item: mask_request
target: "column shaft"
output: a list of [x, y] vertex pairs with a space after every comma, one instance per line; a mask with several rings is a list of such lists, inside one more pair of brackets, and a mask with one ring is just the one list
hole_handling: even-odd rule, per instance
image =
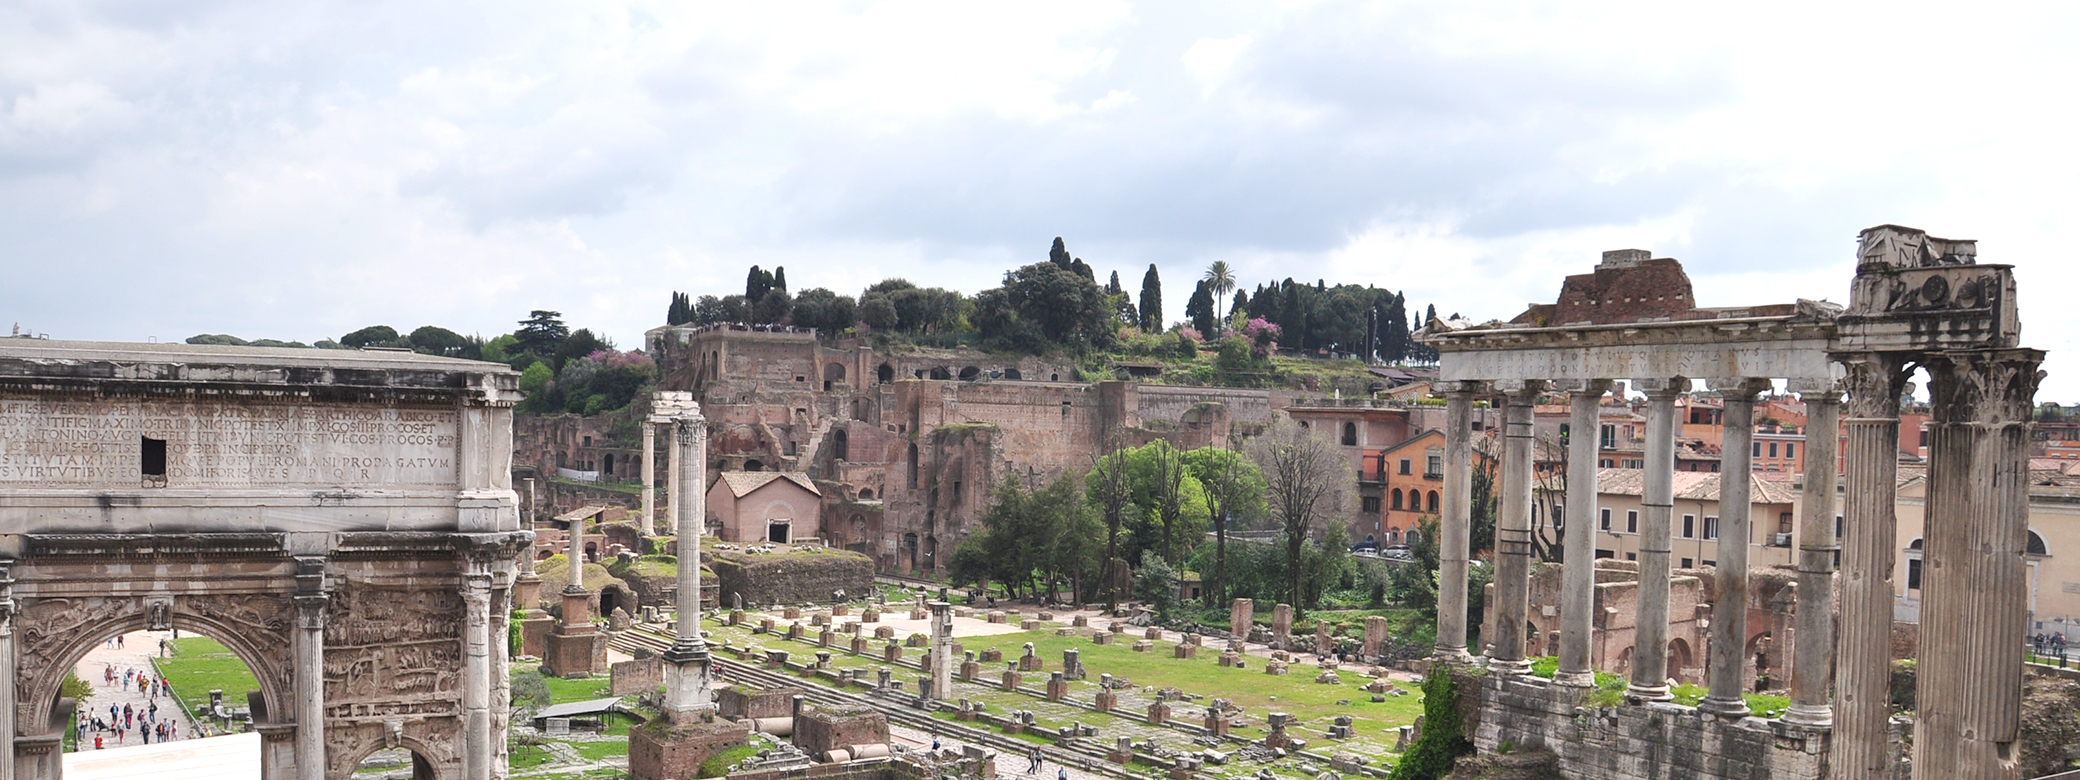
[[292, 652], [294, 656], [293, 686], [290, 717], [294, 719], [295, 727], [293, 749], [297, 777], [301, 780], [325, 780], [325, 760], [324, 723], [325, 719], [323, 667], [326, 612], [329, 600], [326, 594], [325, 573], [326, 562], [323, 556], [296, 556], [297, 593], [293, 598], [297, 622], [296, 631], [292, 639]]
[[705, 421], [695, 412], [674, 420], [673, 435], [674, 494], [670, 500], [676, 523], [678, 574], [676, 641], [662, 656], [666, 664], [667, 714], [673, 723], [689, 723], [712, 709], [711, 660], [700, 630], [701, 579], [699, 575], [701, 534], [704, 526], [704, 506], [706, 434]]
[[1594, 672], [1591, 662], [1591, 642], [1594, 620], [1594, 558], [1597, 508], [1599, 503], [1598, 480], [1601, 400], [1610, 383], [1606, 380], [1588, 380], [1581, 391], [1572, 393], [1568, 455], [1567, 494], [1565, 504], [1564, 548], [1560, 610], [1561, 634], [1558, 671], [1554, 680], [1557, 684], [1590, 687], [1594, 685]]
[[1474, 389], [1467, 383], [1458, 383], [1447, 392], [1447, 420], [1445, 434], [1444, 492], [1440, 522], [1440, 540], [1439, 607], [1435, 657], [1449, 661], [1471, 661], [1467, 646], [1468, 595], [1467, 591], [1472, 499], [1471, 492], [1473, 463], [1471, 441], [1471, 431]]
[[484, 564], [474, 561], [464, 583], [465, 625], [465, 662], [463, 687], [464, 725], [464, 777], [468, 780], [489, 780], [493, 761], [490, 753], [492, 744], [490, 704], [491, 670], [489, 640], [490, 576], [488, 571], [480, 571]]
[[1544, 382], [1519, 382], [1509, 393], [1505, 414], [1502, 477], [1499, 487], [1496, 538], [1497, 555], [1493, 626], [1491, 669], [1504, 673], [1528, 673], [1531, 664], [1526, 655], [1528, 608], [1528, 581], [1531, 551], [1530, 513], [1533, 491], [1534, 402]]
[[1639, 555], [1639, 579], [1633, 661], [1628, 696], [1660, 702], [1672, 698], [1667, 682], [1667, 651], [1669, 631], [1671, 517], [1673, 500], [1675, 417], [1674, 401], [1689, 384], [1689, 379], [1661, 380], [1634, 383], [1648, 394], [1643, 494], [1643, 513]]
[[1932, 430], [1923, 570], [1923, 632], [1917, 677], [1916, 777], [2015, 780], [2021, 776], [2015, 753], [2021, 706], [2022, 658], [2016, 647], [2026, 629], [2027, 454], [2039, 352], [2014, 350], [1949, 354], [1928, 364], [1936, 420]]
[[1743, 674], [1747, 635], [1748, 553], [1751, 542], [1750, 507], [1754, 398], [1769, 385], [1766, 381], [1736, 379], [1720, 387], [1724, 400], [1717, 556], [1708, 650], [1709, 695], [1699, 703], [1699, 710], [1729, 718], [1743, 717], [1750, 713], [1743, 696]]
[[[0, 561], [0, 670], [7, 670], [9, 679], [17, 677], [19, 673], [16, 662], [15, 623], [17, 605], [13, 598], [13, 560]], [[16, 780], [16, 743], [18, 710], [16, 687], [12, 684], [0, 684], [0, 780]]]
[[661, 529], [655, 511], [655, 431], [656, 423], [652, 420], [646, 419], [643, 424], [642, 447], [642, 457], [638, 471], [641, 481], [641, 494], [643, 518], [646, 533], [658, 533]]
[[[675, 519], [673, 523], [676, 527], [682, 492], [682, 461], [684, 457], [679, 425], [673, 424], [668, 429], [667, 464], [667, 494], [668, 510]], [[700, 448], [697, 457], [705, 458], [705, 448]]]
[[1893, 760], [1888, 741], [1891, 630], [1894, 603], [1895, 507], [1899, 425], [1899, 398], [1903, 380], [1898, 359], [1882, 356], [1860, 355], [1843, 357], [1848, 404], [1843, 554], [1839, 635], [1836, 662], [1836, 706], [1830, 765], [1840, 780], [1890, 780]]
[[1835, 535], [1839, 393], [1829, 381], [1826, 387], [1801, 393], [1807, 413], [1799, 543], [1797, 598], [1792, 677], [1792, 705], [1783, 717], [1787, 721], [1815, 727], [1829, 727], [1833, 720], [1829, 683], [1834, 640], [1834, 559], [1840, 548]]

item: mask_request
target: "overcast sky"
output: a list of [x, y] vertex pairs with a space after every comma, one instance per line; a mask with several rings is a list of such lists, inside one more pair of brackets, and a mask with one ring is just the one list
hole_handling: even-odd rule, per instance
[[2080, 401], [2080, 364], [2065, 355], [2080, 319], [2068, 222], [2076, 211], [2075, 7], [1946, 3], [1934, 7], [1729, 4], [977, 3], [460, 3], [0, 0], [0, 318], [58, 338], [175, 341], [200, 332], [314, 341], [370, 324], [435, 325], [492, 336], [541, 307], [632, 348], [663, 316], [671, 292], [740, 293], [748, 265], [785, 266], [793, 290], [822, 286], [848, 294], [889, 275], [973, 292], [996, 284], [1005, 268], [1045, 259], [1051, 238], [1135, 290], [1148, 263], [1161, 267], [1172, 321], [1207, 263], [1227, 259], [1248, 286], [1289, 276], [1405, 289], [1411, 301], [1486, 320], [1556, 296], [1562, 275], [1587, 271], [1605, 249], [1639, 247], [1684, 260], [1706, 306], [1847, 297], [1856, 231], [1889, 221], [1980, 242], [1980, 261], [2017, 266], [2027, 345], [2053, 350], [2042, 400]]

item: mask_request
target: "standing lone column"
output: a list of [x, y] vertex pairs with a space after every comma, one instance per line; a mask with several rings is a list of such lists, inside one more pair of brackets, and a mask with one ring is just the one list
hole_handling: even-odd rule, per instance
[[642, 444], [642, 457], [638, 473], [642, 481], [641, 489], [643, 520], [646, 533], [656, 533], [662, 530], [655, 514], [655, 463], [654, 458], [656, 420], [646, 418], [643, 423]]
[[1923, 627], [1931, 639], [1920, 644], [1914, 758], [1916, 776], [1990, 780], [2014, 780], [2021, 776], [2017, 759], [2023, 664], [2017, 645], [2027, 630], [2027, 462], [2034, 398], [2043, 353], [2034, 349], [1953, 351], [1927, 362], [1935, 421], [1931, 437], [1923, 584]]
[[1652, 701], [1666, 701], [1672, 698], [1666, 679], [1670, 590], [1671, 520], [1673, 500], [1675, 417], [1674, 401], [1691, 382], [1688, 378], [1635, 380], [1634, 387], [1646, 393], [1648, 400], [1642, 504], [1644, 511], [1639, 554], [1639, 580], [1633, 668], [1627, 696]]
[[1846, 483], [1839, 640], [1836, 663], [1836, 705], [1830, 764], [1840, 780], [1887, 780], [1892, 777], [1892, 757], [1888, 744], [1891, 626], [1893, 621], [1895, 512], [1900, 397], [1906, 389], [1901, 360], [1895, 356], [1860, 353], [1835, 356], [1846, 368], [1844, 387], [1848, 394]]
[[1833, 725], [1833, 711], [1829, 696], [1830, 663], [1834, 648], [1833, 620], [1834, 610], [1833, 576], [1839, 545], [1834, 532], [1838, 469], [1837, 452], [1840, 393], [1833, 381], [1793, 382], [1789, 389], [1799, 392], [1807, 413], [1799, 543], [1797, 599], [1792, 678], [1792, 704], [1783, 716], [1784, 721], [1821, 729]]
[[1502, 479], [1499, 487], [1496, 537], [1497, 561], [1492, 646], [1490, 670], [1514, 674], [1528, 674], [1532, 665], [1526, 657], [1526, 635], [1528, 616], [1528, 581], [1531, 546], [1530, 514], [1533, 484], [1534, 402], [1545, 386], [1544, 380], [1516, 380], [1495, 383], [1508, 397], [1505, 415]]
[[667, 711], [673, 723], [690, 723], [713, 707], [710, 685], [712, 679], [711, 658], [700, 632], [700, 539], [704, 517], [704, 477], [706, 434], [704, 419], [694, 410], [675, 420], [672, 435], [675, 485], [671, 503], [676, 519], [678, 553], [677, 640], [662, 656], [667, 665]]
[[952, 689], [953, 646], [952, 625], [952, 604], [945, 601], [931, 601], [929, 605], [931, 617], [930, 698], [941, 701], [951, 699]]
[[1598, 498], [1598, 449], [1600, 441], [1600, 410], [1602, 399], [1612, 382], [1593, 378], [1572, 393], [1565, 514], [1564, 556], [1560, 610], [1561, 632], [1558, 670], [1554, 679], [1556, 684], [1583, 687], [1594, 687], [1590, 647], [1593, 628], [1596, 513]]
[[1447, 421], [1445, 433], [1444, 494], [1442, 498], [1438, 618], [1435, 657], [1445, 662], [1470, 663], [1472, 659], [1467, 650], [1468, 565], [1471, 525], [1472, 450], [1471, 445], [1472, 408], [1478, 382], [1438, 382], [1432, 388], [1447, 397]]
[[1741, 718], [1751, 713], [1743, 697], [1743, 675], [1747, 625], [1748, 555], [1751, 540], [1750, 507], [1754, 400], [1771, 385], [1768, 379], [1738, 378], [1712, 381], [1725, 399], [1719, 501], [1720, 523], [1708, 652], [1709, 694], [1697, 705], [1700, 711], [1727, 718]]

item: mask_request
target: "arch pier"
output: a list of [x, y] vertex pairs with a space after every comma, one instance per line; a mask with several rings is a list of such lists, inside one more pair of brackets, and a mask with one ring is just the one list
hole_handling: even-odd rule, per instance
[[[1599, 776], [1890, 778], [1903, 757], [1888, 721], [1896, 453], [1900, 400], [1912, 370], [1927, 371], [1935, 416], [1931, 446], [1923, 621], [1913, 763], [1915, 776], [2014, 780], [2025, 620], [2026, 452], [2042, 352], [2020, 347], [2012, 268], [1977, 264], [1975, 243], [1934, 238], [1919, 230], [1884, 224], [1861, 232], [1849, 307], [1811, 301], [1739, 308], [1699, 308], [1680, 263], [1638, 250], [1607, 251], [1593, 273], [1567, 277], [1556, 304], [1537, 304], [1511, 322], [1473, 326], [1432, 321], [1418, 337], [1439, 350], [1448, 419], [1437, 659], [1467, 662], [1465, 576], [1471, 513], [1472, 409], [1479, 399], [1506, 405], [1497, 490], [1496, 575], [1484, 640], [1489, 663], [1476, 742], [1489, 751], [1502, 742], [1553, 749], [1567, 767]], [[1596, 431], [1602, 397], [1627, 382], [1648, 401], [1636, 632], [1626, 699], [1607, 733], [1583, 735], [1570, 712], [1593, 681], [1594, 533], [1565, 533], [1559, 616], [1559, 671], [1551, 685], [1530, 677], [1526, 655], [1533, 476], [1532, 404], [1545, 393], [1568, 393], [1571, 431]], [[1780, 379], [1807, 404], [1807, 437], [1792, 637], [1772, 636], [1771, 655], [1790, 654], [1793, 705], [1778, 719], [1752, 718], [1741, 694], [1748, 632], [1751, 460], [1754, 402]], [[1689, 390], [1698, 379], [1724, 398], [1719, 535], [1706, 659], [1709, 693], [1694, 710], [1668, 704], [1670, 527], [1676, 398]], [[1597, 436], [1575, 435], [1568, 442], [1568, 490], [1575, 496], [1597, 496]], [[1848, 404], [1843, 539], [1835, 538], [1836, 439], [1844, 391]], [[1595, 499], [1566, 501], [1566, 530], [1596, 528]], [[1839, 647], [1833, 630], [1837, 554], [1842, 564]]]

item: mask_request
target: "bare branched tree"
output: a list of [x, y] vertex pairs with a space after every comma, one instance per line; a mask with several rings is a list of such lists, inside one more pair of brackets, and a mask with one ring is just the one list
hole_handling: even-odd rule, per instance
[[1281, 524], [1286, 538], [1287, 600], [1297, 612], [1304, 611], [1302, 553], [1306, 533], [1317, 518], [1341, 515], [1350, 486], [1350, 473], [1340, 448], [1327, 438], [1281, 414], [1262, 436], [1251, 442], [1251, 455], [1262, 471], [1270, 512]]
[[1117, 544], [1126, 509], [1132, 502], [1132, 483], [1122, 442], [1117, 433], [1107, 433], [1101, 450], [1105, 453], [1092, 459], [1090, 492], [1101, 511], [1106, 529], [1105, 556], [1101, 566], [1101, 582], [1109, 610], [1116, 608], [1119, 600], [1118, 584], [1122, 577], [1116, 566], [1118, 559]]

